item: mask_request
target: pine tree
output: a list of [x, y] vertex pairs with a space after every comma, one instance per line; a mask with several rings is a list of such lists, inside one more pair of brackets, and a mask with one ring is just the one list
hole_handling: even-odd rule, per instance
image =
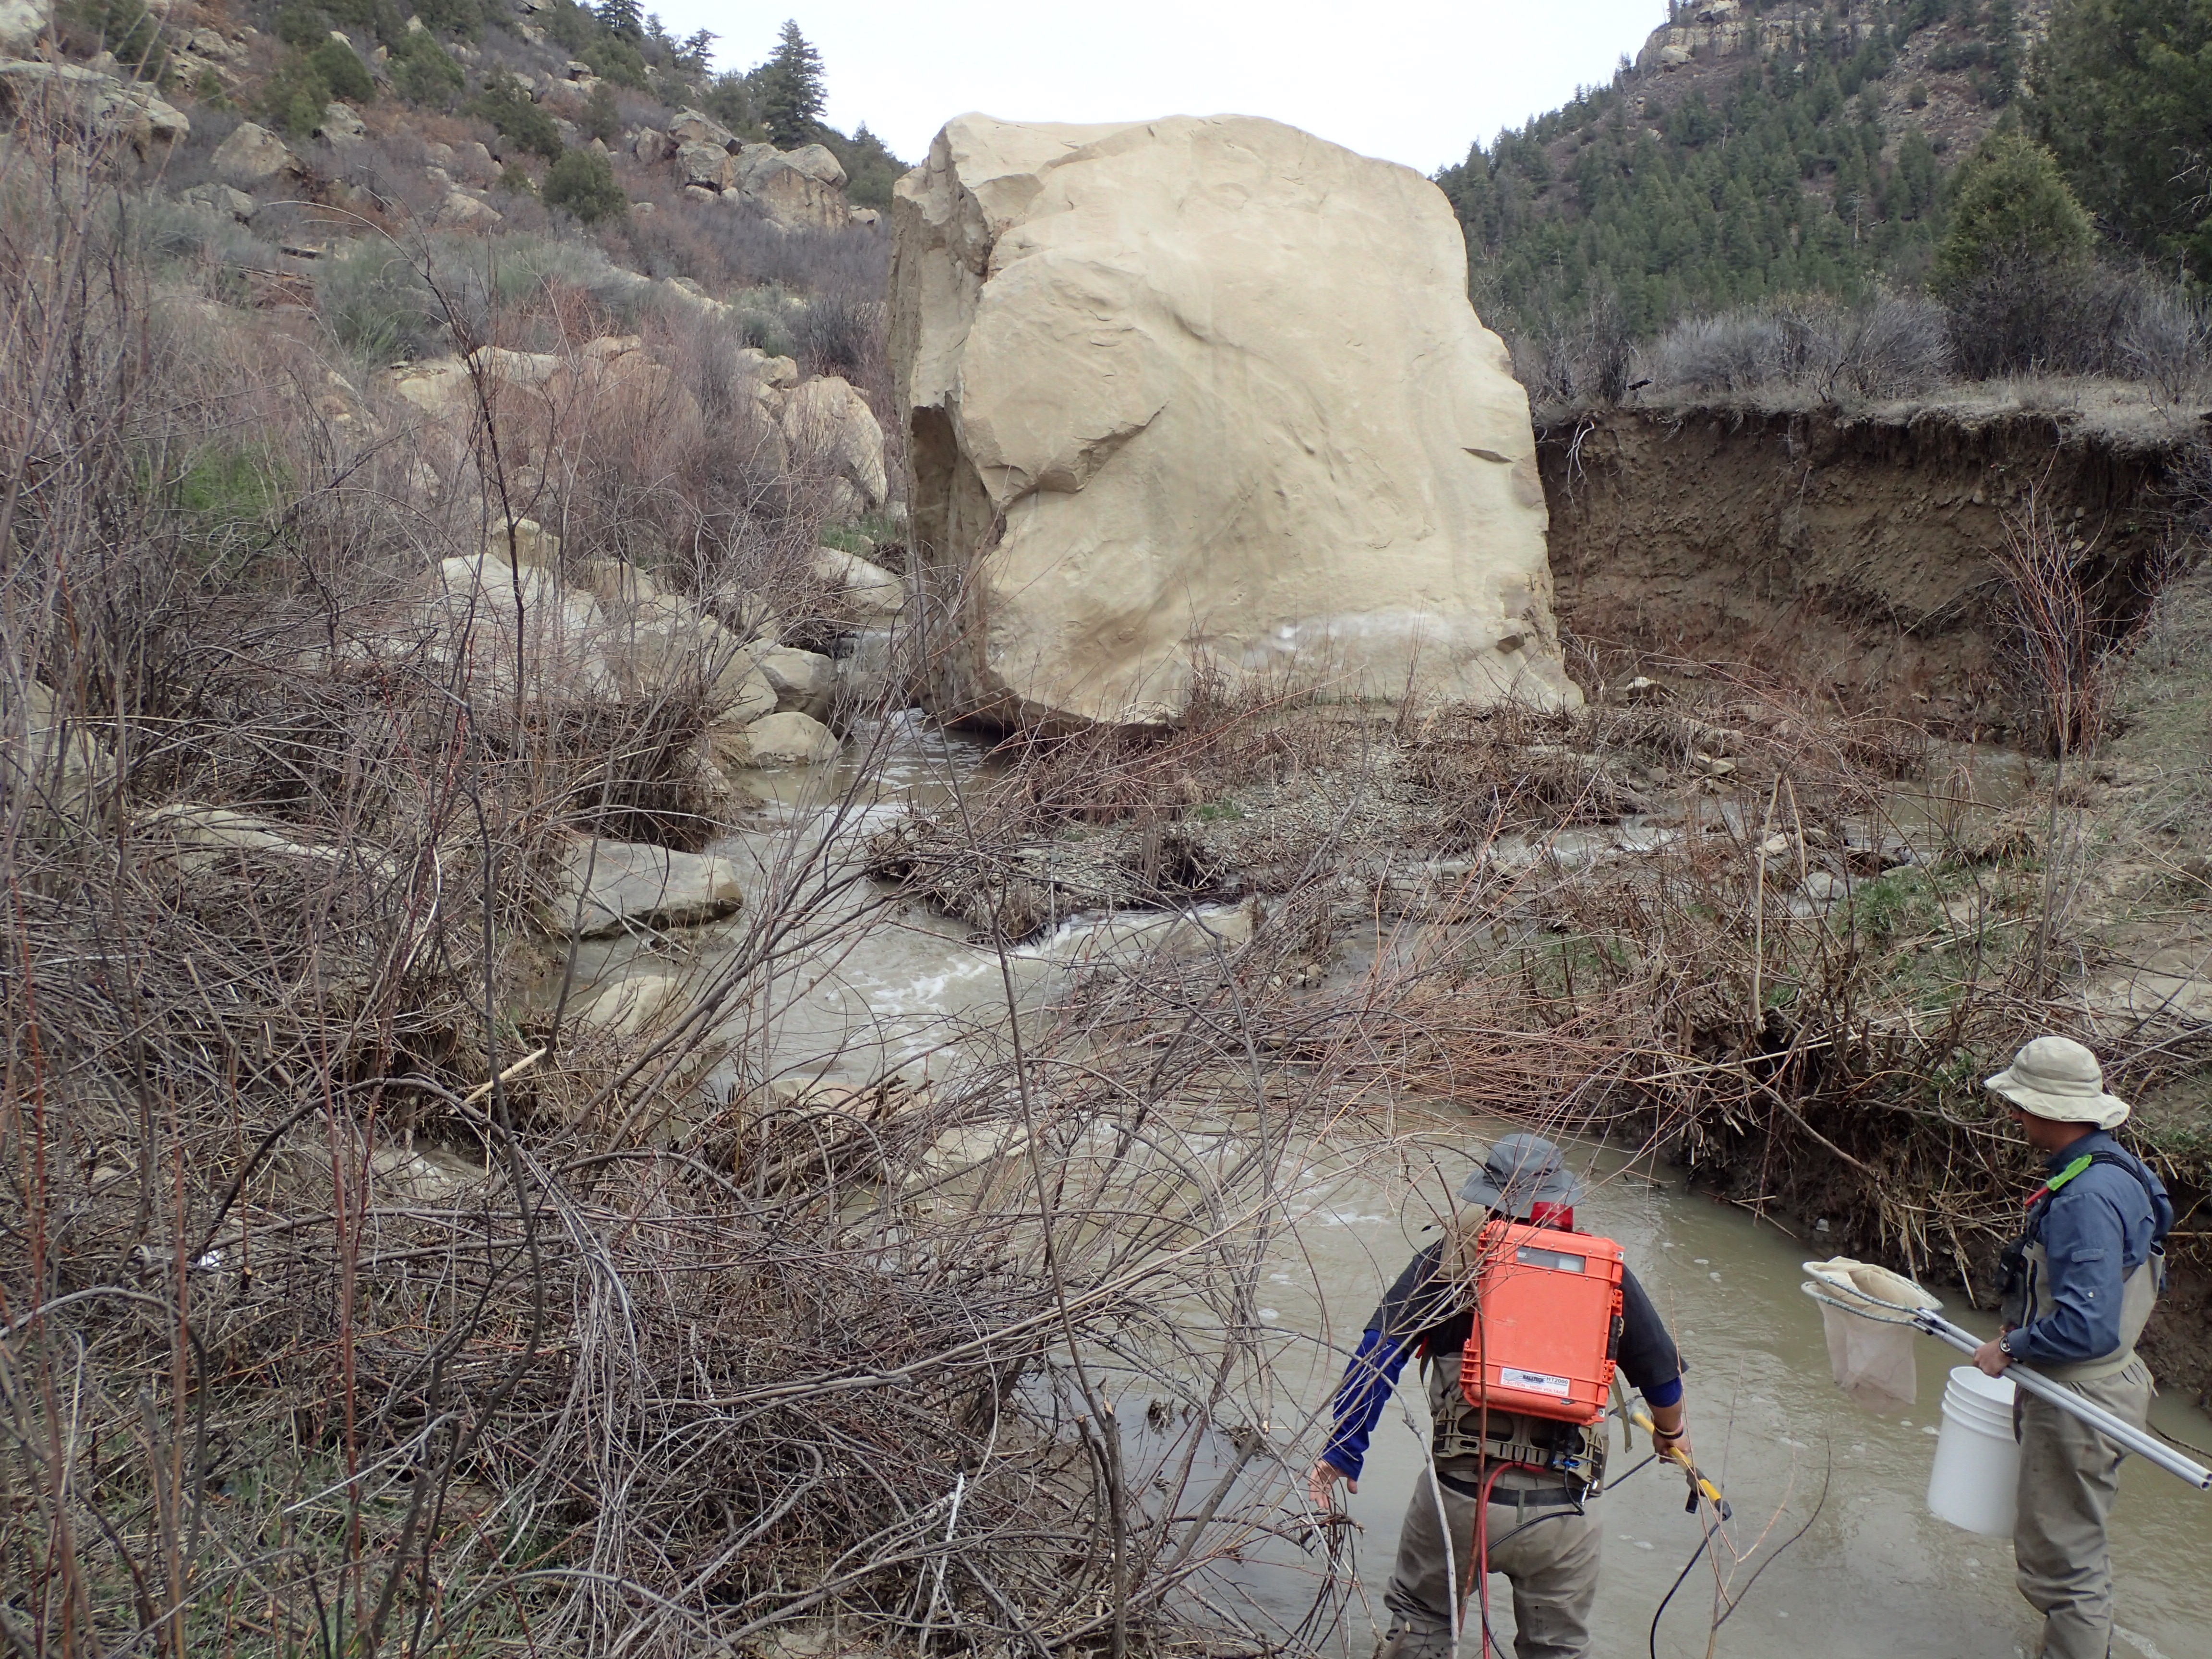
[[632, 43], [641, 41], [646, 32], [639, 0], [600, 0], [593, 11], [597, 22], [606, 33]]
[[811, 141], [817, 133], [827, 100], [820, 55], [804, 36], [794, 19], [782, 25], [778, 47], [773, 57], [756, 72], [756, 104], [775, 143], [787, 149]]
[[2201, 280], [2212, 280], [2212, 8], [2201, 0], [2060, 0], [2034, 68], [2030, 117], [2081, 198], [2106, 226], [2140, 252], [2183, 265]]
[[1933, 277], [1939, 289], [1953, 289], [2003, 263], [2051, 266], [2085, 258], [2094, 242], [2094, 227], [2048, 151], [2021, 133], [1999, 130], [1983, 141], [1954, 174], [1952, 219], [1936, 258]]

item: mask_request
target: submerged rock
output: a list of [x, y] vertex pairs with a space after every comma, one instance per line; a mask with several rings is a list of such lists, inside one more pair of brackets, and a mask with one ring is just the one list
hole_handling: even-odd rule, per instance
[[769, 714], [751, 723], [734, 737], [727, 751], [733, 763], [758, 768], [822, 763], [835, 758], [841, 747], [837, 736], [820, 721], [805, 714], [793, 711]]
[[891, 347], [915, 477], [913, 544], [933, 550], [926, 591], [951, 617], [957, 642], [935, 655], [934, 701], [949, 714], [1151, 724], [1174, 718], [1207, 664], [1254, 677], [1302, 672], [1352, 693], [1577, 702], [1559, 658], [1545, 543], [1547, 516], [1527, 402], [1503, 346], [1467, 303], [1465, 240], [1442, 191], [1408, 168], [1360, 156], [1274, 122], [1230, 116], [1097, 126], [1024, 125], [969, 115], [950, 123], [896, 192]]

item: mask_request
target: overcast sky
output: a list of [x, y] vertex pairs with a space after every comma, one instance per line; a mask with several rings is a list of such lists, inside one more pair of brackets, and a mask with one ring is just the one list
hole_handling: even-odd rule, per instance
[[1602, 83], [1665, 16], [1665, 0], [644, 0], [679, 38], [703, 27], [716, 33], [719, 67], [748, 68], [771, 52], [781, 21], [793, 15], [824, 59], [832, 125], [848, 131], [865, 121], [906, 161], [920, 160], [936, 130], [950, 117], [971, 110], [1025, 120], [1103, 121], [1180, 113], [1242, 112], [1279, 118], [1362, 152], [1403, 162], [1425, 173], [1464, 158], [1469, 143], [1564, 102], [1579, 84]]

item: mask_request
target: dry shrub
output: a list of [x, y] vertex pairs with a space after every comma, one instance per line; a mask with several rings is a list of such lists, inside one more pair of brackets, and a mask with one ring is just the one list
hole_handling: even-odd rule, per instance
[[1926, 391], [1948, 378], [1953, 356], [1941, 309], [1916, 296], [1884, 295], [1853, 309], [1814, 295], [1679, 322], [1645, 351], [1644, 372], [1658, 389], [1716, 396], [1790, 387], [1829, 399], [1844, 394], [1878, 398], [1904, 397]]
[[1607, 293], [1566, 316], [1543, 316], [1528, 329], [1513, 331], [1509, 337], [1515, 374], [1539, 404], [1614, 404], [1626, 396], [1634, 371], [1634, 343], [1614, 298]]
[[2005, 545], [1991, 556], [2005, 586], [2005, 602], [2017, 633], [2024, 670], [2042, 720], [2042, 736], [2047, 752], [2060, 757], [2094, 746], [2103, 730], [2112, 690], [2106, 667], [2116, 644], [2098, 615], [2083, 575], [2094, 568], [2094, 550], [2061, 526], [2038, 489], [2031, 489], [2021, 507], [2007, 515]]
[[2120, 340], [2121, 355], [2134, 374], [2156, 387], [2170, 404], [2203, 395], [2212, 372], [2212, 311], [2201, 301], [2184, 292], [2160, 286], [2144, 295], [2125, 326]]
[[1996, 263], [1946, 294], [1950, 332], [1960, 371], [1970, 380], [2034, 374], [2130, 374], [2123, 343], [2147, 295], [2143, 281], [2093, 262], [2056, 262], [2024, 257]]

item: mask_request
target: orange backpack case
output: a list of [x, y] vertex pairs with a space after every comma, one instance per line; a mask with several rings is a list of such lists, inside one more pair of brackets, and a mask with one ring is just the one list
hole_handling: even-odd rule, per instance
[[1528, 1224], [1492, 1219], [1480, 1230], [1474, 1323], [1462, 1354], [1461, 1388], [1469, 1404], [1495, 1412], [1523, 1414], [1588, 1426], [1604, 1416], [1615, 1366], [1622, 1322], [1622, 1252], [1613, 1240]]

